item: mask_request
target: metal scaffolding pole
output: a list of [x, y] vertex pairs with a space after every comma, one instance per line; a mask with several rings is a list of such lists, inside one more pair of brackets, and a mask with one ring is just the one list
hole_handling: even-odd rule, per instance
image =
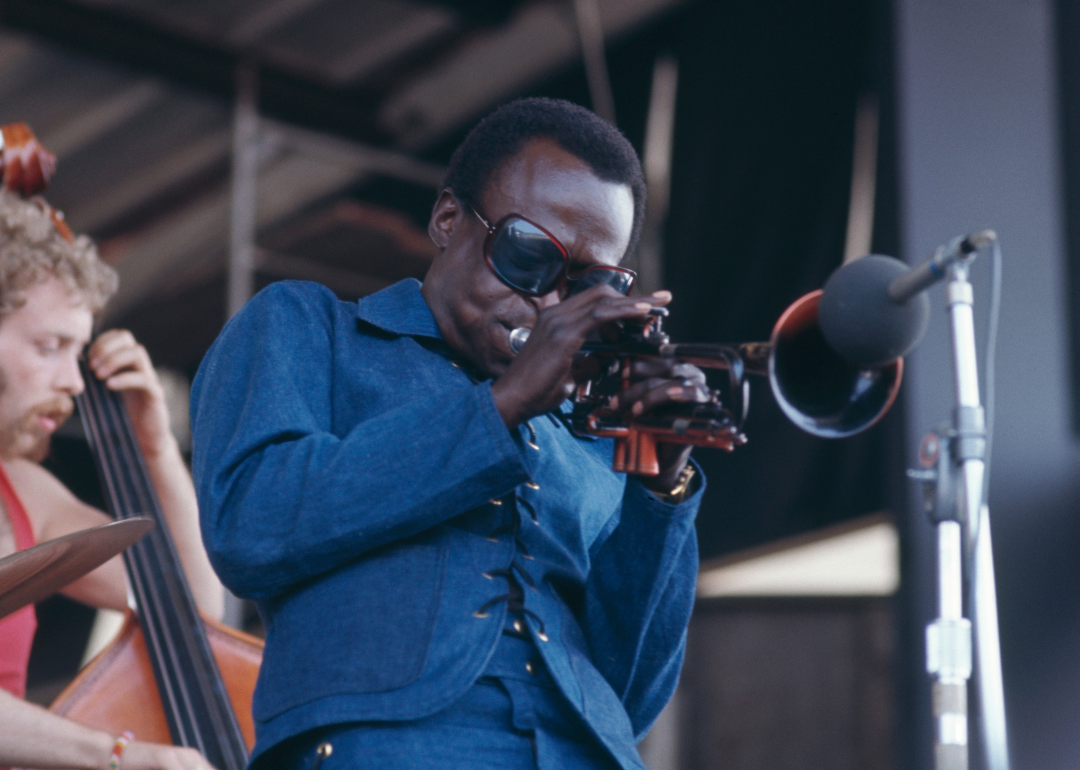
[[255, 242], [257, 215], [257, 191], [259, 124], [257, 109], [258, 79], [257, 65], [249, 61], [241, 61], [237, 67], [233, 135], [232, 182], [230, 230], [230, 245], [227, 276], [227, 317], [231, 318], [252, 296], [254, 286]]
[[615, 105], [606, 62], [604, 40], [600, 14], [597, 0], [574, 0], [578, 32], [581, 42], [586, 74], [593, 111], [613, 125], [616, 125]]

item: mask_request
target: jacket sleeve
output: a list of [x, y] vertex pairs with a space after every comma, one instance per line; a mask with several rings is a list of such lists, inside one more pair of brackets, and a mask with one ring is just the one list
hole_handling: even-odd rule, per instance
[[644, 736], [676, 689], [685, 651], [686, 631], [695, 598], [698, 564], [698, 553], [694, 521], [705, 486], [703, 480], [695, 494], [679, 505], [671, 505], [658, 500], [635, 478], [628, 479], [619, 521], [608, 538], [596, 547], [586, 587], [583, 626], [595, 664], [623, 701], [638, 741]]
[[420, 396], [359, 423], [343, 436], [332, 431], [333, 355], [333, 296], [299, 284], [274, 284], [255, 297], [225, 328], [202, 364], [192, 390], [193, 473], [199, 500], [203, 536], [211, 561], [225, 585], [238, 595], [263, 600], [356, 559], [375, 548], [408, 538], [509, 490], [528, 479], [518, 448], [495, 408], [488, 385], [461, 384]]

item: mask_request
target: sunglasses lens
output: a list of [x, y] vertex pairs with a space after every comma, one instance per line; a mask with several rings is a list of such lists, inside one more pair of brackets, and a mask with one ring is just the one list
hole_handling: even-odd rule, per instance
[[511, 217], [501, 225], [490, 242], [488, 255], [494, 270], [504, 282], [515, 288], [530, 294], [542, 295], [554, 290], [563, 272], [564, 256], [560, 248], [547, 234], [526, 220]]
[[635, 273], [629, 270], [603, 267], [595, 267], [587, 269], [571, 280], [567, 296], [572, 296], [599, 284], [605, 284], [611, 287], [621, 294], [625, 295], [629, 293], [636, 277]]

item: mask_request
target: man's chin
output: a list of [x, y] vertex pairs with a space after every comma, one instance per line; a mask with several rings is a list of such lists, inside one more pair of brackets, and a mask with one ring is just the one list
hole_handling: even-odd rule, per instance
[[47, 434], [33, 434], [24, 432], [5, 442], [0, 453], [5, 459], [25, 459], [37, 463], [44, 461], [49, 456], [51, 449], [51, 436]]
[[39, 463], [45, 460], [51, 454], [51, 438], [47, 436], [42, 439], [35, 442], [27, 451], [24, 457], [32, 462]]
[[510, 362], [502, 362], [496, 361], [489, 364], [486, 374], [493, 380], [499, 379], [507, 370], [509, 368]]

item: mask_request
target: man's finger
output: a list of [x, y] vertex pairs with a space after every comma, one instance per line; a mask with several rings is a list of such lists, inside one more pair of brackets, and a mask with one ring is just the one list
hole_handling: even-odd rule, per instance
[[711, 396], [706, 388], [688, 381], [679, 382], [675, 381], [666, 381], [665, 383], [650, 389], [632, 404], [630, 408], [631, 413], [636, 415], [643, 414], [667, 403], [706, 403]]
[[129, 330], [116, 329], [106, 331], [96, 338], [90, 346], [88, 353], [91, 358], [108, 355], [117, 350], [138, 345], [135, 339]]
[[123, 370], [136, 370], [147, 371], [151, 368], [148, 355], [140, 345], [135, 347], [127, 347], [116, 350], [92, 360], [90, 364], [99, 378], [108, 378], [113, 374]]
[[608, 403], [612, 408], [617, 409], [622, 408], [626, 409], [631, 407], [642, 398], [651, 390], [666, 384], [672, 384], [672, 379], [664, 377], [651, 377], [646, 379], [636, 382], [620, 392]]
[[138, 389], [141, 390], [155, 390], [155, 382], [146, 374], [142, 372], [123, 372], [110, 377], [105, 380], [106, 386], [111, 390], [118, 391]]
[[710, 394], [704, 372], [696, 366], [668, 359], [637, 359], [631, 365], [631, 376], [632, 384], [613, 399], [612, 408], [629, 408], [647, 392], [665, 383], [699, 387], [701, 393]]
[[658, 291], [648, 295], [641, 295], [629, 297], [618, 292], [606, 284], [598, 284], [582, 292], [566, 299], [559, 303], [562, 306], [567, 306], [571, 307], [589, 304], [600, 298], [625, 299], [633, 301], [646, 301], [655, 306], [666, 305], [672, 300], [671, 292], [664, 290]]
[[588, 335], [606, 324], [646, 315], [653, 305], [646, 302], [630, 300], [619, 295], [617, 299], [603, 297], [594, 304], [567, 309], [555, 306], [541, 314], [529, 337], [531, 348], [554, 346], [558, 349], [564, 349], [567, 355], [576, 353]]
[[690, 379], [696, 382], [704, 383], [706, 379], [704, 372], [696, 366], [675, 359], [654, 357], [655, 358], [639, 358], [632, 361], [630, 374], [631, 378], [637, 380], [652, 377], [661, 377], [671, 379]]

